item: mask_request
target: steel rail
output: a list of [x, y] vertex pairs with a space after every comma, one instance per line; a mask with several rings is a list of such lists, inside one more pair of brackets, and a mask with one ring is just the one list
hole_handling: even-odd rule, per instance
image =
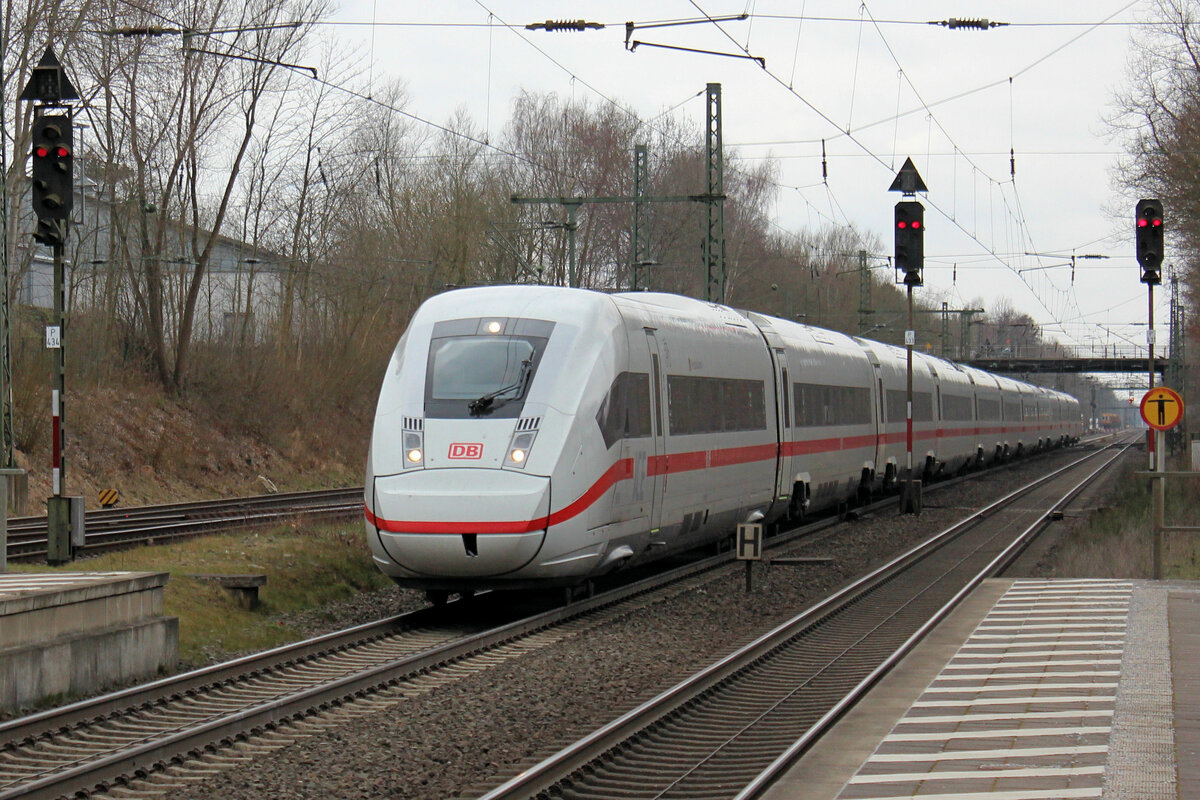
[[[87, 512], [85, 516], [85, 552], [96, 553], [142, 543], [161, 543], [205, 533], [250, 525], [268, 524], [297, 515], [321, 517], [355, 515], [362, 507], [363, 487], [350, 487], [343, 489], [321, 490], [133, 507], [126, 509], [100, 509]], [[25, 516], [9, 520], [8, 557], [10, 561], [30, 561], [47, 555], [46, 516]], [[1081, 444], [1086, 446], [1106, 437], [1098, 436], [1082, 439]], [[859, 510], [869, 511], [887, 504], [886, 500]], [[961, 479], [953, 478], [934, 485], [952, 485]]]
[[[962, 532], [1016, 499], [1104, 452], [1100, 450], [1031, 482], [978, 511], [820, 601], [771, 631], [569, 746], [524, 770], [518, 775], [484, 795], [480, 800], [513, 800], [563, 791], [562, 781], [575, 778], [572, 792], [564, 796], [584, 796], [578, 784], [586, 779], [579, 773], [596, 771], [596, 762], [607, 754], [635, 747], [629, 743], [637, 734], [664, 723], [670, 716], [735, 677], [740, 677], [804, 633], [818, 627], [880, 585], [888, 582], [905, 569], [959, 536]], [[891, 656], [891, 662], [898, 660], [934, 623], [928, 622]], [[853, 700], [844, 700], [822, 716], [826, 725], [837, 718]], [[877, 667], [857, 685], [862, 688], [872, 685], [884, 671]], [[1022, 541], [1030, 535], [1031, 526], [1013, 541]], [[964, 589], [955, 594], [953, 602], [957, 602], [968, 591]], [[989, 560], [987, 569], [994, 569], [999, 559]], [[782, 755], [772, 762], [788, 763]], [[1038, 524], [1044, 524], [1048, 513], [1041, 516]], [[1014, 552], [1011, 546], [1004, 551], [1010, 556]], [[789, 751], [788, 761], [796, 755]]]
[[[323, 705], [334, 704], [393, 684], [416, 671], [425, 670], [516, 639], [558, 623], [718, 567], [732, 560], [732, 553], [720, 554], [631, 584], [578, 603], [365, 670], [242, 709], [221, 719], [214, 718], [147, 741], [93, 761], [45, 775], [34, 783], [0, 786], [0, 799], [20, 796], [49, 797], [77, 791], [88, 791], [124, 775], [141, 774], [172, 758], [210, 746], [215, 740], [243, 737], [248, 729], [269, 727], [284, 718], [297, 718]], [[18, 743], [38, 741], [133, 709], [146, 709], [186, 697], [201, 697], [212, 688], [226, 690], [242, 678], [261, 675], [274, 668], [293, 665], [332, 652], [354, 647], [356, 643], [375, 641], [431, 613], [427, 610], [364, 625], [173, 677], [0, 724], [0, 753]], [[788, 534], [767, 539], [769, 548], [835, 525], [839, 521], [835, 518], [814, 522]], [[893, 498], [875, 504], [876, 510], [895, 504]]]
[[[268, 524], [296, 516], [347, 516], [361, 512], [362, 488], [335, 489], [139, 507], [119, 510], [113, 509], [90, 511], [85, 516], [85, 552], [95, 553], [148, 541], [159, 542], [232, 528]], [[46, 517], [24, 517], [12, 521], [9, 528], [8, 559], [14, 561], [28, 561], [47, 555]]]
[[[55, 797], [76, 792], [86, 792], [129, 776], [152, 772], [156, 766], [222, 741], [243, 737], [250, 729], [270, 727], [285, 719], [299, 718], [323, 706], [335, 705], [393, 685], [409, 676], [495, 648], [550, 627], [717, 568], [732, 559], [731, 553], [721, 553], [571, 604], [472, 635], [403, 658], [391, 660], [321, 684], [286, 693], [272, 700], [164, 733], [66, 769], [49, 770], [38, 779], [0, 785], [0, 800]], [[108, 718], [140, 712], [186, 698], [203, 698], [208, 691], [227, 689], [242, 680], [353, 648], [360, 643], [375, 643], [388, 634], [388, 629], [437, 617], [438, 611], [425, 609], [186, 673], [0, 724], [0, 755], [17, 745], [37, 743]], [[836, 520], [822, 520], [806, 528], [821, 529], [836, 524]], [[469, 609], [469, 602], [461, 602], [462, 609]]]
[[934, 628], [952, 612], [963, 599], [987, 578], [1003, 571], [1052, 520], [1056, 511], [1060, 511], [1089, 484], [1112, 465], [1131, 445], [1127, 445], [1111, 458], [1097, 467], [1067, 492], [1054, 507], [1028, 528], [938, 610], [898, 648], [858, 684], [793, 744], [735, 796], [734, 800], [752, 800], [760, 796], [801, 755], [821, 736], [828, 732], [846, 711], [857, 702]]

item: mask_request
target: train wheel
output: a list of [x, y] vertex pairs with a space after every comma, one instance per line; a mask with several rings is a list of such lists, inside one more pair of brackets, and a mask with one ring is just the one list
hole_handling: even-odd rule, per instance
[[799, 492], [793, 491], [792, 497], [790, 498], [787, 513], [788, 520], [797, 521], [803, 520], [804, 516], [804, 512], [803, 503]]
[[926, 482], [930, 482], [940, 470], [939, 469], [935, 456], [927, 456], [923, 470], [922, 480]]
[[890, 493], [896, 489], [897, 483], [897, 474], [894, 464], [888, 463], [885, 470], [885, 474], [882, 486], [883, 493]]
[[591, 580], [587, 580], [581, 584], [578, 584], [564, 587], [563, 592], [563, 605], [569, 606], [574, 602], [578, 600], [584, 600], [592, 598], [595, 594], [595, 583]]
[[861, 475], [859, 484], [856, 493], [856, 500], [858, 505], [862, 506], [869, 505], [873, 494], [872, 490], [874, 483], [874, 475], [871, 470], [864, 468]]

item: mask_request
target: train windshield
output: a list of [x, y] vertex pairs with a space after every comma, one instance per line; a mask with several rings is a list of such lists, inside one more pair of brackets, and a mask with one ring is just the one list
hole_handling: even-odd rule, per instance
[[537, 368], [538, 361], [546, 342], [544, 337], [488, 334], [432, 338], [428, 361], [425, 404], [427, 417], [439, 418], [496, 417], [504, 418], [518, 416]]

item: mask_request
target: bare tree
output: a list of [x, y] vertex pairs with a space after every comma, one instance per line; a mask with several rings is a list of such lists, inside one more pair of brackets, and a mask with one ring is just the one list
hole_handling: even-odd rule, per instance
[[[5, 237], [10, 267], [10, 286], [18, 286], [27, 270], [35, 249], [31, 239], [33, 217], [25, 205], [33, 103], [22, 100], [19, 96], [48, 47], [53, 47], [60, 59], [67, 62], [67, 68], [92, 25], [98, 1], [86, 0], [63, 2], [56, 0], [6, 0], [0, 11], [0, 80], [4, 107], [0, 112], [0, 149], [5, 155], [3, 172]], [[70, 70], [69, 75], [74, 83], [80, 82], [74, 70]]]
[[[204, 5], [159, 6], [155, 18], [117, 3], [109, 9], [117, 21], [137, 27], [166, 18], [178, 20], [188, 34], [183, 42], [137, 38], [104, 41], [97, 51], [94, 70], [99, 88], [97, 101], [106, 112], [98, 127], [104, 160], [112, 166], [113, 241], [127, 273], [138, 326], [158, 379], [171, 391], [181, 390], [187, 374], [198, 303], [216, 245], [222, 235], [250, 148], [264, 127], [259, 118], [260, 104], [286, 86], [286, 68], [280, 64], [301, 51], [308, 25], [325, 10], [320, 0], [294, 0], [287, 2], [212, 0]], [[232, 31], [221, 36], [204, 34], [213, 30]]]
[[1169, 216], [1168, 232], [1179, 256], [1169, 260], [1184, 267], [1194, 300], [1200, 280], [1197, 254], [1200, 250], [1200, 35], [1200, 7], [1185, 0], [1155, 0], [1147, 13], [1147, 24], [1136, 29], [1132, 37], [1126, 84], [1115, 96], [1116, 111], [1108, 119], [1111, 134], [1126, 152], [1112, 175], [1129, 204], [1113, 215], [1127, 220], [1135, 197], [1159, 197], [1163, 202]]

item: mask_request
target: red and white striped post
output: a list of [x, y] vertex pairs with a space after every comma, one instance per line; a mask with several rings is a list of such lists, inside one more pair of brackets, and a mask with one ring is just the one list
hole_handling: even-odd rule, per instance
[[65, 497], [65, 458], [64, 451], [65, 429], [63, 422], [65, 399], [65, 268], [62, 243], [54, 245], [54, 323], [46, 328], [46, 346], [54, 351], [54, 370], [52, 386], [52, 445], [51, 450], [52, 496], [47, 499], [47, 563], [52, 565], [66, 563], [72, 560], [70, 498]]
[[54, 496], [58, 497], [62, 495], [62, 478], [63, 474], [62, 451], [62, 429], [60, 407], [60, 396], [58, 388], [53, 388], [52, 393], [52, 457], [51, 461], [52, 479], [52, 491]]

